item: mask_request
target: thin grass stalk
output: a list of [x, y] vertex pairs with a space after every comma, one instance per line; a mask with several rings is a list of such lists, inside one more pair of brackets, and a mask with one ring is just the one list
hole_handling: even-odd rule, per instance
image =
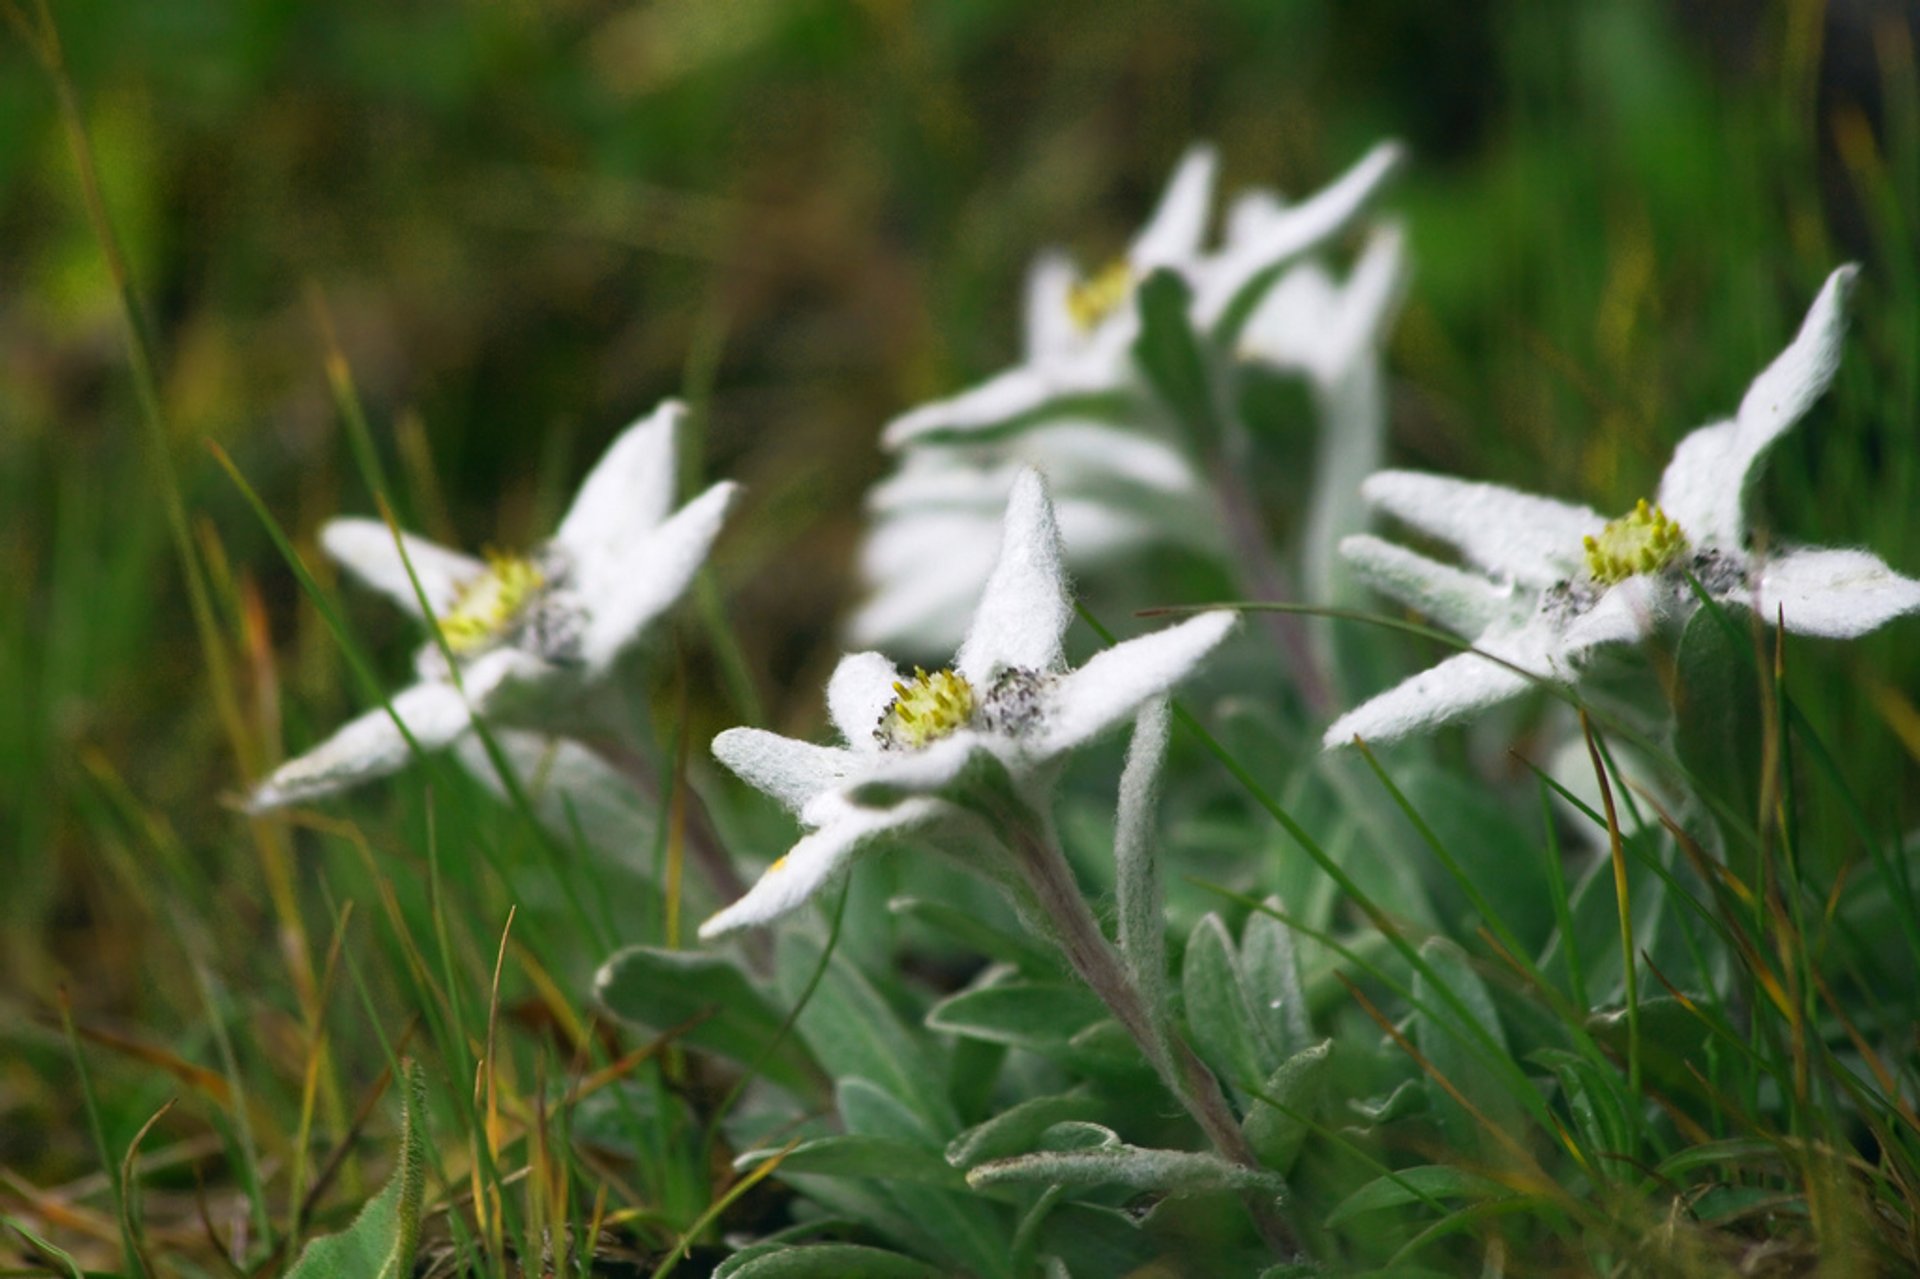
[[1582, 710], [1581, 724], [1591, 763], [1597, 777], [1606, 818], [1610, 856], [1614, 877], [1623, 968], [1624, 994], [1628, 1025], [1628, 1065], [1629, 1089], [1636, 1097], [1642, 1093], [1642, 1055], [1637, 963], [1625, 852], [1611, 785], [1591, 721]]
[[145, 1276], [148, 1272], [128, 1228], [128, 1222], [124, 1209], [125, 1189], [114, 1170], [120, 1166], [111, 1158], [90, 1075], [75, 1026], [68, 992], [63, 984], [56, 993], [59, 1011], [96, 1155], [107, 1175], [110, 1200], [121, 1235], [122, 1250], [128, 1269], [137, 1275]]

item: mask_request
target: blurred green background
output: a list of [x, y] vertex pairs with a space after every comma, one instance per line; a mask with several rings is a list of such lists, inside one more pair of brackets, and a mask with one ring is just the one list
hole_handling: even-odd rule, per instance
[[[1780, 449], [1760, 507], [1796, 539], [1870, 545], [1905, 572], [1920, 571], [1920, 269], [1910, 224], [1920, 203], [1915, 7], [1895, 0], [1698, 0], [1073, 3], [719, 0], [439, 3], [57, 0], [52, 10], [153, 347], [170, 448], [234, 655], [238, 707], [260, 751], [305, 741], [362, 704], [325, 628], [203, 440], [225, 448], [318, 570], [312, 534], [330, 513], [371, 511], [327, 375], [337, 345], [409, 525], [465, 546], [533, 541], [614, 432], [669, 393], [691, 395], [704, 423], [687, 478], [739, 478], [749, 493], [715, 560], [716, 586], [773, 724], [809, 730], [853, 581], [861, 493], [885, 468], [874, 437], [888, 416], [1003, 365], [1017, 352], [1021, 277], [1032, 252], [1056, 242], [1097, 263], [1119, 248], [1189, 139], [1218, 142], [1228, 185], [1311, 192], [1383, 135], [1404, 138], [1413, 161], [1387, 203], [1409, 223], [1416, 277], [1391, 353], [1395, 458], [1621, 509], [1651, 487], [1674, 439], [1733, 406], [1838, 261], [1867, 263], [1840, 393]], [[12, 27], [0, 32], [0, 894], [0, 1013], [22, 1053], [0, 1047], [0, 1130], [0, 1159], [65, 1177], [88, 1165], [79, 1139], [41, 1142], [75, 1120], [41, 1036], [58, 985], [96, 1023], [174, 1035], [163, 904], [134, 900], [120, 862], [174, 846], [223, 905], [215, 965], [237, 983], [276, 936], [270, 893], [221, 801], [245, 781], [220, 719], [168, 536], [155, 457], [145, 444], [111, 275], [89, 221], [53, 85]], [[1869, 689], [1831, 713], [1920, 749], [1910, 629], [1809, 661], [1837, 681], [1870, 670]], [[697, 724], [732, 714], [697, 626], [680, 646]], [[377, 600], [347, 606], [387, 672], [402, 670], [412, 633]], [[289, 871], [296, 899], [319, 892], [307, 859]], [[1897, 750], [1873, 774], [1913, 779]]]

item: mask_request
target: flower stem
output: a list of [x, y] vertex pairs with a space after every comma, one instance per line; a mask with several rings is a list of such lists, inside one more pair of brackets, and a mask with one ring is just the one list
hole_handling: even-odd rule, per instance
[[[1092, 914], [1056, 841], [1034, 829], [1032, 821], [1014, 820], [1007, 825], [1018, 862], [1061, 951], [1078, 976], [1096, 993], [1134, 1040], [1222, 1157], [1245, 1168], [1263, 1169], [1212, 1073], [1174, 1030], [1148, 1006]], [[1277, 1255], [1290, 1259], [1302, 1255], [1297, 1235], [1276, 1203], [1258, 1192], [1249, 1192], [1245, 1202], [1263, 1239]]]
[[[1221, 524], [1229, 544], [1241, 590], [1251, 598], [1285, 602], [1295, 594], [1288, 574], [1273, 554], [1257, 505], [1244, 480], [1244, 469], [1224, 453], [1215, 453], [1208, 474], [1219, 509]], [[1260, 618], [1285, 660], [1287, 671], [1309, 712], [1321, 720], [1331, 719], [1339, 707], [1300, 616], [1288, 612], [1261, 612]]]

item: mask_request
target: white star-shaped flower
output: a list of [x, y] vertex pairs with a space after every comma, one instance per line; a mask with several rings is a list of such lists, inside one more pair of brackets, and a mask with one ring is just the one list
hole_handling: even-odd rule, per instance
[[[873, 523], [860, 560], [870, 593], [847, 627], [852, 642], [924, 652], [943, 652], [956, 641], [997, 551], [1001, 510], [1017, 473], [1029, 465], [1047, 474], [1076, 570], [1118, 561], [1150, 545], [1177, 545], [1215, 556], [1223, 550], [1212, 496], [1169, 419], [1141, 390], [1131, 357], [1140, 326], [1134, 287], [1156, 268], [1178, 272], [1193, 293], [1192, 318], [1228, 363], [1235, 355], [1306, 372], [1320, 392], [1329, 427], [1347, 440], [1331, 452], [1350, 491], [1378, 462], [1378, 427], [1359, 429], [1381, 415], [1377, 381], [1362, 375], [1399, 291], [1399, 236], [1386, 230], [1375, 236], [1344, 286], [1306, 256], [1351, 222], [1390, 172], [1399, 152], [1390, 144], [1376, 149], [1328, 192], [1295, 207], [1264, 191], [1244, 194], [1230, 207], [1223, 244], [1207, 247], [1216, 161], [1211, 148], [1197, 145], [1183, 159], [1153, 215], [1120, 263], [1084, 278], [1058, 250], [1042, 254], [1029, 274], [1026, 361], [963, 395], [909, 412], [889, 426], [884, 443], [903, 454], [900, 469], [869, 494]], [[1348, 528], [1315, 518], [1316, 543], [1328, 547]], [[948, 566], [936, 577], [919, 570], [931, 550]]]
[[[1178, 449], [1145, 433], [1083, 420], [1049, 422], [992, 442], [926, 443], [906, 451], [899, 470], [870, 489], [866, 503], [872, 519], [859, 559], [871, 592], [847, 624], [851, 643], [923, 653], [948, 652], [965, 629], [971, 609], [992, 568], [1000, 543], [1001, 517], [1017, 476], [1028, 466], [1048, 475], [1064, 543], [1072, 548], [1074, 568], [1083, 570], [1115, 562], [1151, 544], [1185, 543], [1207, 553], [1219, 549], [1210, 500], [1190, 462]], [[943, 564], [938, 575], [924, 571], [931, 558]]]
[[[1312, 389], [1318, 421], [1311, 497], [1300, 535], [1301, 588], [1307, 601], [1330, 605], [1354, 592], [1337, 554], [1340, 540], [1367, 527], [1358, 488], [1383, 462], [1387, 414], [1381, 347], [1404, 293], [1408, 273], [1403, 232], [1395, 223], [1375, 227], [1345, 280], [1338, 279], [1312, 257], [1287, 268], [1253, 310], [1238, 340], [1241, 358], [1301, 375]], [[1238, 200], [1229, 215], [1228, 242], [1257, 238], [1272, 221], [1286, 214], [1269, 193], [1255, 192]]]
[[1233, 615], [1217, 611], [1107, 649], [1077, 669], [1067, 669], [1061, 642], [1072, 612], [1054, 511], [1038, 473], [1028, 470], [1017, 478], [1007, 507], [1000, 553], [951, 668], [905, 676], [883, 655], [869, 651], [844, 657], [827, 687], [829, 713], [845, 744], [825, 747], [750, 728], [729, 729], [713, 742], [716, 756], [742, 778], [781, 801], [810, 831], [741, 899], [706, 922], [699, 931], [705, 939], [769, 922], [799, 908], [867, 850], [910, 832], [934, 846], [965, 845], [984, 874], [997, 875], [984, 825], [945, 795], [982, 751], [999, 763], [1030, 806], [1040, 811], [1062, 755], [1133, 717], [1145, 702], [1181, 681], [1232, 628]]
[[932, 436], [983, 431], [1070, 408], [1075, 402], [1137, 387], [1131, 351], [1140, 329], [1135, 287], [1155, 270], [1170, 269], [1184, 277], [1192, 292], [1191, 317], [1196, 329], [1205, 333], [1252, 302], [1286, 263], [1328, 241], [1351, 223], [1399, 162], [1400, 148], [1387, 142], [1375, 147], [1338, 181], [1311, 198], [1291, 206], [1273, 206], [1253, 230], [1210, 252], [1205, 248], [1218, 159], [1210, 146], [1194, 146], [1182, 159], [1156, 209], [1121, 260], [1084, 276], [1063, 251], [1048, 250], [1035, 261], [1027, 281], [1025, 359], [1018, 365], [959, 395], [913, 409], [887, 425], [882, 442], [891, 449]]
[[322, 546], [350, 573], [423, 621], [422, 596], [446, 647], [429, 640], [416, 657], [417, 682], [392, 696], [389, 706], [358, 717], [304, 755], [282, 764], [249, 795], [246, 806], [254, 813], [322, 796], [397, 771], [413, 753], [446, 748], [468, 732], [477, 716], [514, 728], [565, 728], [565, 714], [579, 693], [604, 677], [649, 624], [681, 596], [703, 563], [738, 488], [723, 481], [674, 512], [676, 434], [685, 406], [671, 400], [623, 433], [589, 475], [552, 539], [526, 556], [489, 555], [484, 561], [403, 533], [404, 555], [387, 525], [374, 519], [338, 519], [322, 529]]
[[1863, 550], [1791, 547], [1757, 556], [1748, 544], [1746, 497], [1762, 457], [1826, 390], [1838, 368], [1845, 325], [1844, 304], [1858, 269], [1848, 265], [1831, 274], [1793, 341], [1751, 385], [1734, 418], [1697, 429], [1681, 440], [1660, 482], [1656, 499], [1613, 521], [1592, 510], [1483, 483], [1402, 471], [1376, 473], [1362, 487], [1367, 501], [1417, 530], [1458, 548], [1468, 567], [1447, 566], [1371, 535], [1343, 541], [1342, 552], [1360, 575], [1384, 593], [1423, 612], [1500, 661], [1465, 653], [1445, 660], [1341, 716], [1325, 733], [1329, 748], [1360, 738], [1381, 742], [1442, 726], [1522, 693], [1536, 678], [1571, 685], [1591, 653], [1604, 646], [1634, 643], [1690, 617], [1698, 604], [1689, 577], [1720, 603], [1747, 608], [1795, 633], [1840, 638], [1864, 635], [1903, 613], [1920, 611], [1920, 585]]

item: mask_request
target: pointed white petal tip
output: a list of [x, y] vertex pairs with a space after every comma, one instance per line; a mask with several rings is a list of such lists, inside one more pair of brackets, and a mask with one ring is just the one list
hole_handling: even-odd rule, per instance
[[1145, 701], [1167, 692], [1188, 678], [1237, 623], [1237, 613], [1219, 610], [1205, 613], [1171, 627], [1127, 640], [1095, 655], [1085, 665], [1063, 676], [1056, 690], [1046, 729], [1033, 753], [1040, 758], [1051, 758], [1076, 748], [1133, 717]]
[[1159, 203], [1131, 246], [1129, 257], [1135, 270], [1147, 271], [1164, 266], [1178, 266], [1195, 258], [1201, 252], [1212, 210], [1214, 187], [1218, 171], [1218, 153], [1211, 144], [1197, 143], [1189, 147], [1175, 167]]
[[1877, 556], [1863, 550], [1839, 548], [1801, 548], [1777, 557], [1762, 570], [1753, 599], [1738, 601], [1756, 608], [1769, 626], [1783, 619], [1788, 632], [1826, 638], [1845, 639], [1861, 637], [1904, 615], [1920, 612], [1920, 582], [1896, 573]]
[[1525, 675], [1508, 663], [1535, 670], [1553, 665], [1550, 653], [1536, 651], [1540, 637], [1521, 634], [1502, 641], [1482, 641], [1481, 650], [1502, 660], [1490, 660], [1480, 652], [1456, 654], [1388, 689], [1338, 718], [1323, 735], [1323, 748], [1331, 751], [1351, 744], [1356, 736], [1374, 746], [1386, 745], [1415, 734], [1434, 731], [1525, 693], [1546, 674]]
[[778, 799], [790, 812], [800, 813], [813, 798], [839, 785], [848, 773], [851, 757], [842, 749], [816, 745], [755, 728], [742, 727], [726, 730], [713, 740], [711, 749], [716, 758], [733, 773], [757, 789]]
[[1044, 671], [1058, 669], [1063, 661], [1061, 641], [1073, 612], [1063, 559], [1064, 551], [1047, 485], [1038, 471], [1028, 466], [1016, 476], [1005, 510], [1000, 550], [953, 665], [969, 681], [982, 682], [1007, 666]]

